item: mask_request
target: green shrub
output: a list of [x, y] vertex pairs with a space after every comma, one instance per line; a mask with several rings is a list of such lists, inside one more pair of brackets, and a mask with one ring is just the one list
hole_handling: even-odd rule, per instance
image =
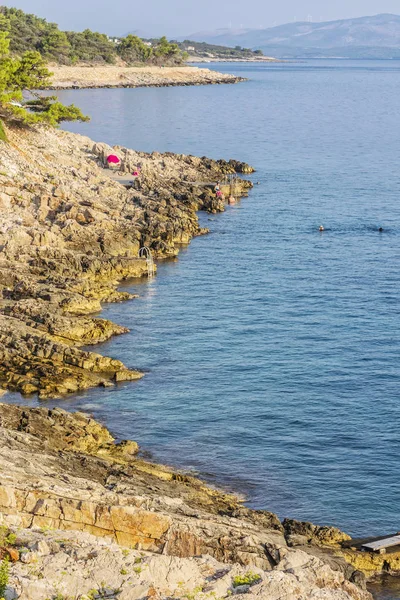
[[5, 541], [8, 546], [13, 546], [16, 544], [17, 538], [16, 534], [12, 533], [9, 533], [6, 538]]
[[108, 39], [107, 35], [99, 33], [87, 29], [82, 32], [65, 32], [70, 46], [69, 61], [74, 64], [81, 61], [96, 62], [104, 62], [110, 64], [115, 63], [116, 57], [116, 52], [115, 45]]
[[54, 126], [62, 121], [83, 120], [88, 120], [74, 105], [65, 106], [58, 102], [55, 96], [40, 97], [35, 91], [33, 99], [25, 100], [22, 92], [42, 88], [49, 82], [51, 74], [47, 69], [44, 59], [38, 51], [29, 51], [24, 53], [21, 58], [13, 58], [10, 53], [10, 39], [8, 31], [3, 29], [10, 24], [0, 12], [0, 118], [4, 121], [15, 121], [20, 123], [29, 124], [44, 122]]
[[125, 62], [130, 63], [137, 63], [135, 62], [143, 63], [148, 61], [152, 57], [153, 51], [152, 47], [147, 46], [139, 37], [133, 35], [129, 35], [122, 39], [117, 47], [117, 51], [120, 56]]
[[2, 141], [7, 142], [7, 138], [2, 121], [0, 119], [0, 141]]
[[[15, 534], [11, 532], [7, 526], [0, 526], [0, 546], [11, 546], [15, 545], [17, 538]], [[0, 139], [2, 139], [1, 136], [1, 131], [3, 131], [4, 137], [6, 137], [3, 125], [0, 120]], [[3, 140], [6, 141], [6, 139]]]
[[5, 558], [0, 564], [0, 597], [4, 596], [9, 579], [9, 562], [7, 558]]
[[262, 580], [261, 579], [260, 575], [254, 573], [250, 571], [244, 575], [240, 576], [235, 576], [232, 583], [234, 588], [244, 585], [249, 585], [251, 586], [256, 584], [260, 582]]

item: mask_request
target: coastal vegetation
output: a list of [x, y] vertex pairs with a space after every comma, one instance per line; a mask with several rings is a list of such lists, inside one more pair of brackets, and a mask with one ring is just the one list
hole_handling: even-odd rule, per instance
[[112, 64], [116, 64], [122, 61], [130, 65], [137, 64], [171, 65], [182, 64], [187, 57], [186, 53], [182, 51], [176, 43], [170, 43], [165, 37], [146, 43], [136, 36], [131, 35], [121, 38], [110, 39], [106, 34], [95, 32], [87, 29], [82, 32], [61, 31], [57, 24], [48, 22], [44, 19], [15, 8], [0, 6], [0, 13], [3, 17], [0, 27], [0, 31], [8, 31], [10, 36], [10, 50], [13, 55], [20, 56], [27, 52], [37, 52], [47, 62], [54, 62], [66, 65], [71, 65], [81, 62]]
[[169, 64], [181, 64], [188, 56], [186, 52], [181, 51], [177, 43], [170, 43], [165, 36], [151, 42], [146, 42], [134, 35], [130, 34], [118, 41], [117, 50], [118, 54], [127, 64], [148, 63], [158, 65]]
[[234, 47], [225, 46], [189, 40], [185, 40], [182, 42], [178, 42], [179, 48], [183, 51], [187, 51], [191, 57], [197, 57], [206, 59], [231, 60], [256, 60], [265, 57], [261, 49], [254, 50], [237, 45]]
[[1, 121], [0, 122], [0, 141], [7, 141], [7, 137], [5, 132], [4, 127]]
[[[42, 96], [32, 91], [44, 86], [49, 82], [51, 74], [48, 70], [44, 60], [39, 52], [30, 50], [25, 51], [20, 57], [12, 56], [10, 52], [10, 36], [7, 28], [9, 23], [5, 17], [0, 14], [0, 140], [6, 141], [6, 135], [2, 121], [7, 121], [31, 124], [43, 122], [54, 126], [63, 121], [88, 120], [75, 105], [65, 106], [59, 102], [55, 96]], [[30, 96], [25, 94], [31, 90]]]
[[256, 584], [260, 582], [261, 578], [259, 574], [256, 574], [251, 571], [250, 571], [246, 573], [247, 574], [237, 576], [233, 578], [233, 586], [234, 588], [239, 587], [244, 585], [251, 586]]
[[10, 52], [16, 56], [21, 56], [26, 52], [34, 51], [39, 53], [45, 61], [65, 65], [73, 65], [84, 62], [99, 64], [118, 64], [122, 62], [128, 65], [160, 65], [167, 66], [180, 65], [191, 56], [207, 59], [236, 60], [250, 60], [264, 57], [261, 50], [253, 50], [239, 46], [229, 47], [188, 40], [182, 42], [170, 41], [165, 37], [142, 39], [131, 33], [123, 37], [110, 37], [104, 33], [94, 32], [89, 29], [79, 32], [60, 30], [57, 24], [49, 22], [32, 14], [28, 14], [19, 9], [0, 6], [0, 14], [4, 17], [0, 24], [0, 31], [8, 31], [10, 38]]
[[0, 598], [4, 598], [4, 596], [7, 586], [9, 579], [9, 563], [8, 558], [6, 558], [1, 561], [0, 566]]

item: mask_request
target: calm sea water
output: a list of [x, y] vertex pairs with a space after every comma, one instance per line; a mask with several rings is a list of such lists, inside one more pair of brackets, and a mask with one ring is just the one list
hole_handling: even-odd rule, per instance
[[309, 61], [295, 64], [263, 65], [216, 65], [218, 69], [245, 75], [251, 80], [240, 85], [157, 89], [75, 91], [60, 94], [63, 102], [74, 102], [93, 117], [90, 124], [69, 124], [68, 128], [100, 140], [144, 150], [172, 151], [246, 160], [258, 170], [252, 180], [260, 182], [249, 197], [220, 216], [201, 215], [202, 225], [210, 228], [211, 235], [194, 240], [177, 261], [161, 263], [156, 279], [127, 286], [141, 297], [130, 303], [106, 306], [102, 315], [131, 328], [131, 333], [102, 345], [100, 350], [148, 373], [141, 382], [95, 391], [48, 404], [89, 411], [106, 423], [118, 438], [133, 438], [156, 459], [196, 471], [204, 477], [246, 494], [250, 506], [321, 524], [334, 524], [354, 535], [382, 534], [399, 530], [400, 376], [400, 225], [399, 116], [400, 62]]

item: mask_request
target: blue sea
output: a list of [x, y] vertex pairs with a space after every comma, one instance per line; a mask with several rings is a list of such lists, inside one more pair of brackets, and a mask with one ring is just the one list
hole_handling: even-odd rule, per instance
[[93, 118], [89, 124], [68, 124], [68, 129], [108, 142], [146, 151], [159, 150], [244, 160], [256, 168], [251, 195], [219, 216], [200, 214], [201, 225], [210, 228], [210, 235], [196, 239], [173, 261], [161, 262], [156, 278], [124, 286], [141, 297], [129, 303], [104, 306], [103, 316], [130, 328], [132, 332], [102, 345], [97, 349], [147, 373], [143, 380], [44, 404], [90, 412], [107, 425], [117, 438], [134, 438], [152, 458], [196, 473], [210, 481], [243, 494], [250, 507], [269, 509], [284, 517], [335, 525], [355, 536], [391, 533], [400, 529], [400, 302], [400, 136], [399, 113], [400, 61], [315, 60], [295, 63], [210, 65], [217, 69], [248, 77], [248, 83], [218, 86], [67, 91], [59, 95], [64, 102], [74, 102]]

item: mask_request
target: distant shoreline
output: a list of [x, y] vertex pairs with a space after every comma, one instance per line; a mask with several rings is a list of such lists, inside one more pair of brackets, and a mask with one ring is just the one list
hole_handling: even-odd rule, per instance
[[229, 84], [238, 83], [247, 79], [229, 74], [220, 73], [209, 69], [189, 66], [171, 67], [157, 67], [153, 66], [141, 67], [99, 66], [87, 65], [71, 66], [49, 65], [50, 70], [53, 74], [51, 84], [45, 88], [51, 90], [76, 89], [114, 88], [163, 87], [201, 85]]
[[285, 62], [284, 59], [279, 59], [271, 57], [244, 58], [220, 58], [222, 57], [209, 58], [194, 56], [190, 56], [187, 62], [191, 64], [196, 63], [202, 64], [215, 63], [270, 63]]

